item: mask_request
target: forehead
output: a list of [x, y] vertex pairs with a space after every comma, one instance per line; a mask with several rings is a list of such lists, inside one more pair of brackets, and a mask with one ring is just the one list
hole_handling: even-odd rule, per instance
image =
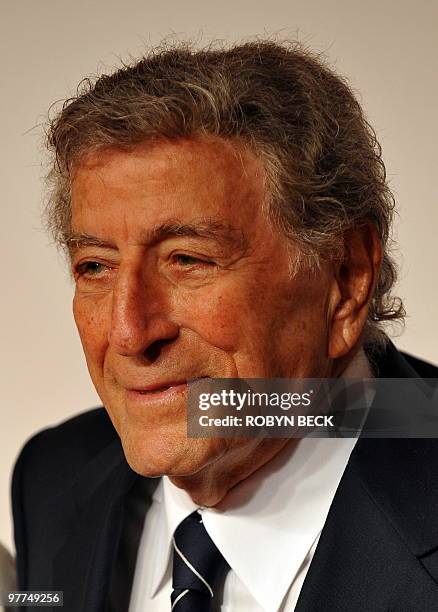
[[138, 145], [127, 150], [113, 148], [93, 153], [84, 158], [73, 176], [72, 191], [73, 228], [83, 231], [96, 231], [96, 223], [103, 232], [106, 225], [123, 216], [123, 224], [135, 224], [141, 216], [142, 225], [164, 223], [170, 218], [177, 218], [183, 221], [194, 218], [225, 219], [238, 225], [254, 223], [255, 217], [260, 217], [265, 196], [264, 185], [264, 171], [261, 161], [241, 145], [234, 142], [216, 138], [191, 140], [165, 141]]

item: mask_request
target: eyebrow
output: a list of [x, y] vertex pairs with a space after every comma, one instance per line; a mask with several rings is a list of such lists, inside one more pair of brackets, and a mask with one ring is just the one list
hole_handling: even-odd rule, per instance
[[[237, 249], [246, 249], [247, 245], [246, 239], [242, 230], [238, 230], [226, 222], [214, 220], [202, 220], [202, 221], [190, 223], [183, 223], [176, 221], [169, 221], [158, 226], [153, 229], [143, 233], [141, 239], [143, 243], [152, 246], [167, 238], [178, 237], [194, 237], [208, 239], [227, 244]], [[80, 249], [91, 246], [107, 249], [116, 250], [117, 246], [111, 242], [86, 233], [70, 232], [64, 239], [64, 243], [71, 254]]]

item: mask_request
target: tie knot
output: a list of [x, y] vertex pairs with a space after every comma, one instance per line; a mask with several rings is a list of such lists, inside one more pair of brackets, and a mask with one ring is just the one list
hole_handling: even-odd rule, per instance
[[175, 531], [173, 541], [173, 584], [172, 602], [175, 610], [207, 610], [216, 588], [230, 567], [208, 534], [203, 524], [202, 517], [196, 510], [180, 523]]

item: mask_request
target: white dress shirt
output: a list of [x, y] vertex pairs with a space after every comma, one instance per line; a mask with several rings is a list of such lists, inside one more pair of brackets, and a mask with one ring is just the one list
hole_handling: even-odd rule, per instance
[[[139, 548], [130, 603], [129, 612], [169, 612], [172, 587], [172, 536], [179, 523], [193, 511], [199, 509], [206, 530], [232, 569], [227, 574], [222, 593], [213, 599], [213, 610], [224, 612], [290, 612], [294, 610], [332, 501], [348, 460], [356, 442], [356, 438], [308, 438], [292, 440], [274, 458], [230, 491], [223, 502], [213, 508], [199, 508], [185, 491], [174, 486], [167, 477], [163, 477], [153, 495], [153, 502], [146, 516]], [[372, 378], [371, 369], [364, 353], [360, 350], [342, 376], [352, 378]]]

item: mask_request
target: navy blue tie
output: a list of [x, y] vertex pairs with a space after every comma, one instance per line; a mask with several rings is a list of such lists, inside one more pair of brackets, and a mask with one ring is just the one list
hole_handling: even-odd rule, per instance
[[230, 568], [226, 561], [209, 536], [203, 524], [201, 515], [196, 510], [180, 523], [175, 531], [173, 541], [173, 590], [171, 596], [171, 610], [175, 612], [209, 612], [211, 608], [211, 603], [221, 582]]

